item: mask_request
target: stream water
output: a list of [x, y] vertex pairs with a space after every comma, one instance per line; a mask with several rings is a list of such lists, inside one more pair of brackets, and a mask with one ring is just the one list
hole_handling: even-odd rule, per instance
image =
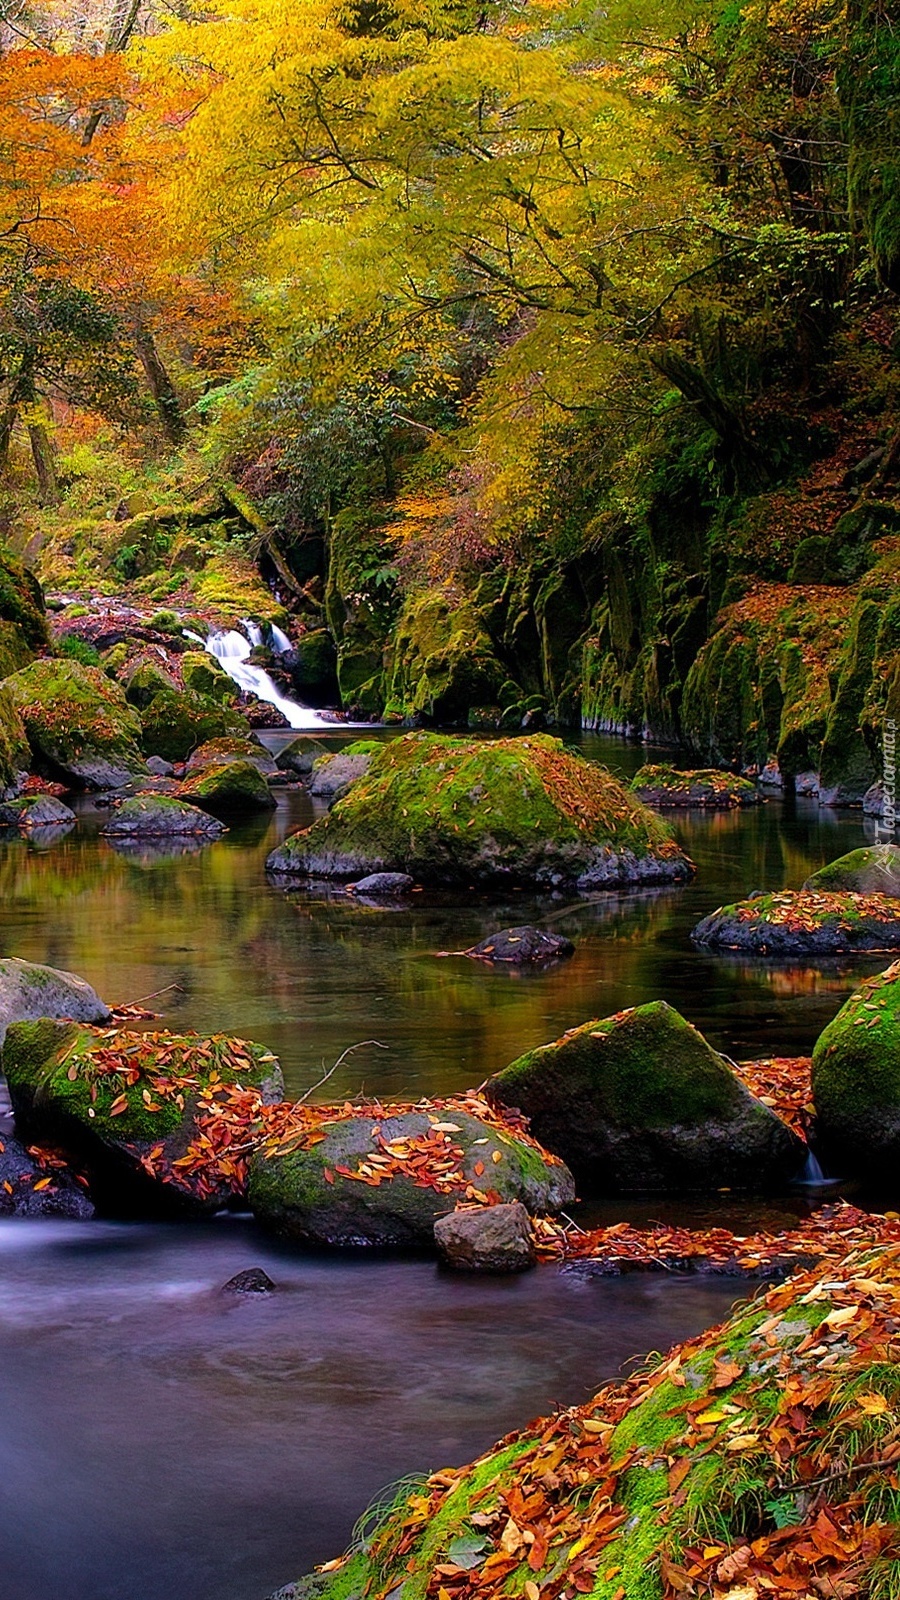
[[[464, 1460], [537, 1412], [584, 1397], [630, 1356], [661, 1348], [725, 1315], [738, 1286], [669, 1276], [585, 1281], [548, 1266], [513, 1282], [450, 1279], [428, 1261], [350, 1260], [290, 1253], [234, 1218], [199, 1227], [4, 1222], [0, 1234], [0, 1596], [26, 1600], [254, 1600], [341, 1548], [371, 1495], [396, 1475]], [[263, 858], [280, 836], [314, 815], [306, 795], [281, 794], [276, 814], [195, 852], [117, 851], [99, 836], [105, 812], [83, 799], [77, 828], [62, 838], [0, 843], [0, 952], [77, 970], [113, 1001], [152, 1000], [167, 1026], [236, 1032], [265, 1042], [280, 1055], [291, 1092], [303, 1092], [350, 1044], [375, 1038], [388, 1048], [357, 1051], [318, 1094], [327, 1099], [364, 1090], [406, 1098], [461, 1089], [572, 1024], [654, 997], [666, 997], [730, 1055], [806, 1052], [862, 971], [878, 970], [884, 958], [778, 966], [693, 951], [687, 935], [696, 920], [728, 897], [799, 883], [815, 868], [867, 837], [861, 816], [773, 802], [748, 813], [682, 817], [677, 832], [699, 867], [690, 888], [583, 899], [516, 894], [499, 901], [464, 893], [417, 897], [400, 909], [370, 909], [339, 891], [288, 889], [266, 881]], [[573, 960], [535, 975], [493, 970], [451, 954], [511, 921], [536, 921], [569, 934], [578, 945]], [[623, 1200], [604, 1209], [607, 1217], [709, 1218], [709, 1202]], [[263, 1265], [281, 1288], [272, 1298], [233, 1299], [218, 1288], [246, 1265]], [[613, 740], [586, 739], [585, 750], [624, 772], [647, 754]], [[721, 1221], [750, 1225], [761, 1205], [726, 1197], [712, 1208]]]

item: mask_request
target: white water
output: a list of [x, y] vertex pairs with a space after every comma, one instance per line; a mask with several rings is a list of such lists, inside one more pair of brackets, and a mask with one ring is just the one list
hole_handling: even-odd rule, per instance
[[[253, 623], [248, 621], [242, 624], [248, 637], [234, 630], [210, 634], [204, 643], [206, 650], [218, 659], [223, 668], [242, 689], [264, 702], [272, 704], [280, 711], [292, 728], [304, 731], [320, 728], [336, 729], [335, 721], [282, 695], [267, 673], [247, 660], [252, 648], [262, 642], [261, 630]], [[280, 653], [291, 644], [278, 629], [278, 634], [284, 642], [284, 648], [276, 641], [276, 648]], [[273, 641], [277, 631], [273, 627]]]
[[827, 1185], [833, 1181], [826, 1177], [814, 1153], [809, 1149], [807, 1155], [805, 1166], [797, 1181], [803, 1184], [812, 1185]]

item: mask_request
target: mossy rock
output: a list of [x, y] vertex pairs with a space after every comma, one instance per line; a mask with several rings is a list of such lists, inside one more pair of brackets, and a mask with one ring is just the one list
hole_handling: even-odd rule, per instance
[[444, 590], [437, 589], [411, 595], [397, 620], [393, 640], [393, 662], [388, 674], [388, 703], [408, 716], [420, 714], [437, 723], [466, 725], [471, 707], [494, 703], [509, 673], [501, 666], [477, 606]]
[[698, 945], [780, 958], [814, 954], [825, 955], [867, 951], [878, 952], [900, 949], [900, 904], [880, 894], [829, 893], [805, 889], [757, 895], [719, 909], [702, 920], [692, 931], [691, 939]]
[[[258, 1102], [271, 1105], [283, 1097], [283, 1082], [278, 1060], [261, 1046], [221, 1036], [165, 1033], [142, 1034], [45, 1020], [9, 1025], [1, 1056], [20, 1138], [59, 1146], [88, 1171], [92, 1197], [100, 1210], [112, 1215], [158, 1215], [212, 1212], [244, 1196], [245, 1172], [241, 1159], [224, 1148], [215, 1156], [203, 1146], [203, 1116], [228, 1108], [231, 1090], [255, 1091]], [[246, 1122], [239, 1137], [247, 1137]]]
[[379, 746], [368, 771], [332, 809], [309, 829], [290, 838], [267, 859], [269, 872], [354, 879], [377, 871], [406, 871], [423, 883], [577, 884], [581, 888], [619, 887], [623, 884], [687, 881], [694, 870], [665, 823], [634, 797], [609, 772], [546, 736], [479, 742], [417, 732]]
[[310, 794], [318, 798], [331, 799], [346, 792], [350, 786], [367, 773], [373, 758], [380, 748], [379, 741], [355, 741], [343, 750], [322, 755], [314, 761], [309, 788]]
[[630, 788], [646, 805], [659, 809], [697, 806], [709, 809], [731, 809], [761, 804], [761, 797], [755, 785], [745, 778], [717, 769], [679, 770], [663, 764], [643, 766], [631, 781]]
[[26, 666], [39, 654], [50, 648], [43, 593], [37, 578], [19, 559], [4, 548], [0, 552], [0, 680]]
[[191, 775], [214, 766], [222, 766], [236, 761], [249, 762], [265, 777], [274, 777], [279, 770], [275, 761], [264, 746], [253, 739], [223, 738], [208, 741], [192, 752], [185, 764], [186, 775]]
[[[593, 1600], [667, 1600], [701, 1594], [726, 1600], [856, 1593], [868, 1600], [888, 1600], [899, 1592], [900, 1560], [895, 1496], [886, 1483], [884, 1462], [896, 1417], [897, 1372], [894, 1352], [900, 1308], [900, 1268], [895, 1247], [867, 1248], [863, 1229], [861, 1247], [847, 1262], [835, 1254], [737, 1307], [729, 1319], [641, 1366], [633, 1375], [607, 1384], [585, 1403], [559, 1410], [507, 1436], [468, 1466], [446, 1465], [431, 1476], [381, 1492], [345, 1555], [278, 1593], [286, 1600], [427, 1599], [446, 1586], [449, 1567], [460, 1600], [499, 1600], [542, 1592], [592, 1595]], [[816, 1343], [825, 1347], [826, 1359], [809, 1355]]]
[[209, 765], [187, 777], [179, 786], [178, 795], [190, 804], [218, 816], [237, 816], [275, 808], [276, 802], [263, 775], [252, 761], [243, 760]]
[[11, 791], [16, 783], [18, 774], [29, 767], [31, 758], [24, 724], [14, 697], [4, 684], [0, 684], [0, 794]]
[[7, 1028], [14, 1023], [33, 1021], [43, 1018], [67, 1018], [77, 1022], [100, 1023], [108, 1021], [111, 1011], [86, 980], [70, 972], [16, 958], [0, 959], [0, 1044], [2, 1044]]
[[859, 848], [829, 863], [807, 878], [802, 887], [804, 891], [832, 893], [878, 894], [890, 897], [900, 897], [900, 846], [889, 843]]
[[114, 839], [133, 839], [187, 836], [201, 837], [212, 840], [220, 837], [226, 831], [222, 823], [202, 810], [171, 795], [149, 794], [137, 796], [124, 802], [117, 810], [101, 832]]
[[[468, 1186], [503, 1202], [520, 1199], [533, 1213], [551, 1213], [572, 1202], [575, 1192], [572, 1177], [563, 1164], [528, 1144], [465, 1112], [397, 1111], [388, 1108], [340, 1117], [321, 1126], [326, 1137], [305, 1150], [259, 1150], [250, 1161], [249, 1200], [257, 1219], [283, 1236], [302, 1241], [340, 1247], [405, 1246], [434, 1247], [433, 1231], [435, 1220], [453, 1210]], [[408, 1175], [382, 1177], [378, 1184], [364, 1181], [370, 1161], [403, 1141], [433, 1138], [435, 1129], [448, 1151], [447, 1164], [459, 1178], [460, 1187], [443, 1192]]]
[[0, 827], [14, 827], [26, 834], [35, 829], [54, 828], [69, 828], [76, 823], [75, 813], [55, 796], [44, 794], [31, 794], [18, 798], [0, 802]]
[[812, 1084], [818, 1135], [832, 1167], [842, 1174], [858, 1174], [870, 1181], [895, 1181], [900, 1157], [900, 962], [895, 962], [885, 971], [863, 982], [817, 1040], [813, 1053]]
[[180, 661], [184, 685], [187, 690], [221, 703], [233, 703], [236, 697], [235, 683], [213, 655], [206, 651], [188, 651], [183, 654]]
[[285, 661], [290, 672], [293, 687], [303, 701], [311, 701], [316, 704], [332, 703], [339, 692], [337, 674], [337, 652], [333, 638], [327, 628], [309, 630], [301, 635]]
[[317, 760], [332, 753], [327, 745], [321, 741], [309, 736], [302, 735], [294, 739], [281, 750], [275, 758], [276, 764], [279, 770], [301, 777], [305, 777], [310, 775]]
[[155, 755], [172, 762], [183, 761], [199, 746], [209, 741], [224, 738], [249, 739], [250, 731], [246, 718], [213, 700], [186, 692], [164, 692], [157, 695], [141, 716], [143, 749], [147, 755]]
[[179, 692], [179, 687], [174, 677], [159, 664], [145, 659], [138, 662], [129, 673], [125, 682], [125, 692], [127, 701], [140, 711], [146, 710], [157, 694], [165, 692]]
[[121, 787], [146, 771], [139, 747], [140, 722], [120, 686], [110, 681], [102, 670], [69, 661], [41, 659], [6, 680], [6, 686], [21, 717], [34, 760], [40, 770], [90, 788]]
[[781, 1182], [803, 1166], [805, 1146], [771, 1110], [753, 1097], [723, 1058], [713, 1051], [700, 1033], [665, 1002], [652, 1002], [605, 1019], [591, 1021], [524, 1055], [488, 1081], [486, 1093], [494, 1104], [517, 1108], [527, 1116], [533, 1134], [568, 1163], [582, 1188], [594, 1192], [767, 1187]]

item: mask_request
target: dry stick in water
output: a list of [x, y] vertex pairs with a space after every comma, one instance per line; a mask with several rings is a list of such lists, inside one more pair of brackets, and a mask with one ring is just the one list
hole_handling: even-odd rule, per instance
[[312, 1093], [330, 1079], [346, 1058], [359, 1049], [372, 1046], [385, 1050], [389, 1049], [388, 1045], [373, 1039], [366, 1041], [361, 1041], [347, 1048], [317, 1082], [310, 1086], [304, 1094], [297, 1100], [296, 1104], [304, 1104]]

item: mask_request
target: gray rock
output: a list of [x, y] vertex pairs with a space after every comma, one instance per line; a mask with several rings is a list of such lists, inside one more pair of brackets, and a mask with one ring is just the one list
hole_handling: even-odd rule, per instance
[[[465, 1112], [455, 1110], [440, 1114], [423, 1111], [390, 1113], [386, 1108], [380, 1115], [372, 1112], [338, 1118], [322, 1126], [326, 1137], [312, 1147], [254, 1154], [250, 1162], [248, 1197], [257, 1219], [287, 1238], [341, 1247], [419, 1247], [433, 1243], [435, 1220], [453, 1210], [468, 1185], [503, 1202], [519, 1200], [533, 1213], [554, 1213], [572, 1202], [575, 1190], [571, 1174], [562, 1162]], [[443, 1191], [414, 1180], [408, 1172], [390, 1172], [388, 1158], [407, 1141], [421, 1141], [423, 1136], [442, 1145], [449, 1167], [462, 1181]], [[354, 1175], [375, 1158], [388, 1164], [378, 1185]]]
[[289, 743], [275, 758], [278, 768], [283, 771], [301, 777], [310, 776], [316, 761], [329, 753], [325, 744], [308, 736], [300, 736]]
[[222, 1286], [222, 1292], [241, 1295], [252, 1295], [269, 1294], [275, 1291], [276, 1285], [263, 1269], [254, 1267], [244, 1270], [235, 1275]]
[[371, 874], [355, 883], [348, 885], [346, 892], [374, 899], [381, 898], [392, 898], [406, 895], [413, 889], [415, 882], [414, 877], [404, 873], [382, 872]]
[[0, 803], [0, 827], [15, 827], [25, 832], [33, 828], [51, 827], [72, 824], [76, 821], [75, 813], [55, 796], [37, 794]]
[[169, 795], [140, 795], [124, 802], [113, 815], [102, 831], [104, 835], [120, 839], [191, 836], [212, 840], [220, 837], [226, 830], [222, 822], [198, 808]]
[[802, 886], [803, 891], [835, 893], [880, 894], [892, 897], [900, 897], [900, 847], [888, 842], [873, 846], [861, 847], [829, 863], [807, 879]]
[[172, 777], [174, 770], [174, 766], [169, 762], [158, 756], [152, 756], [148, 758], [147, 763], [148, 772], [155, 776], [168, 778]]
[[332, 799], [342, 793], [355, 781], [367, 772], [372, 760], [371, 753], [359, 753], [339, 752], [318, 758], [314, 763], [309, 791], [313, 797]]
[[554, 960], [569, 957], [574, 954], [575, 946], [567, 937], [553, 934], [527, 925], [503, 930], [488, 937], [464, 952], [467, 956], [491, 962], [523, 965], [530, 964], [540, 964]]
[[0, 1133], [0, 1216], [42, 1217], [53, 1216], [87, 1220], [95, 1215], [94, 1206], [85, 1190], [65, 1167], [43, 1165], [31, 1156], [17, 1140]]
[[454, 1269], [497, 1273], [520, 1272], [535, 1265], [536, 1255], [527, 1211], [519, 1201], [506, 1204], [452, 1212], [438, 1219], [434, 1226], [434, 1236], [441, 1258]]
[[69, 972], [15, 958], [0, 959], [0, 1044], [5, 1037], [7, 1027], [14, 1023], [50, 1018], [97, 1024], [109, 1022], [111, 1011], [85, 980]]

